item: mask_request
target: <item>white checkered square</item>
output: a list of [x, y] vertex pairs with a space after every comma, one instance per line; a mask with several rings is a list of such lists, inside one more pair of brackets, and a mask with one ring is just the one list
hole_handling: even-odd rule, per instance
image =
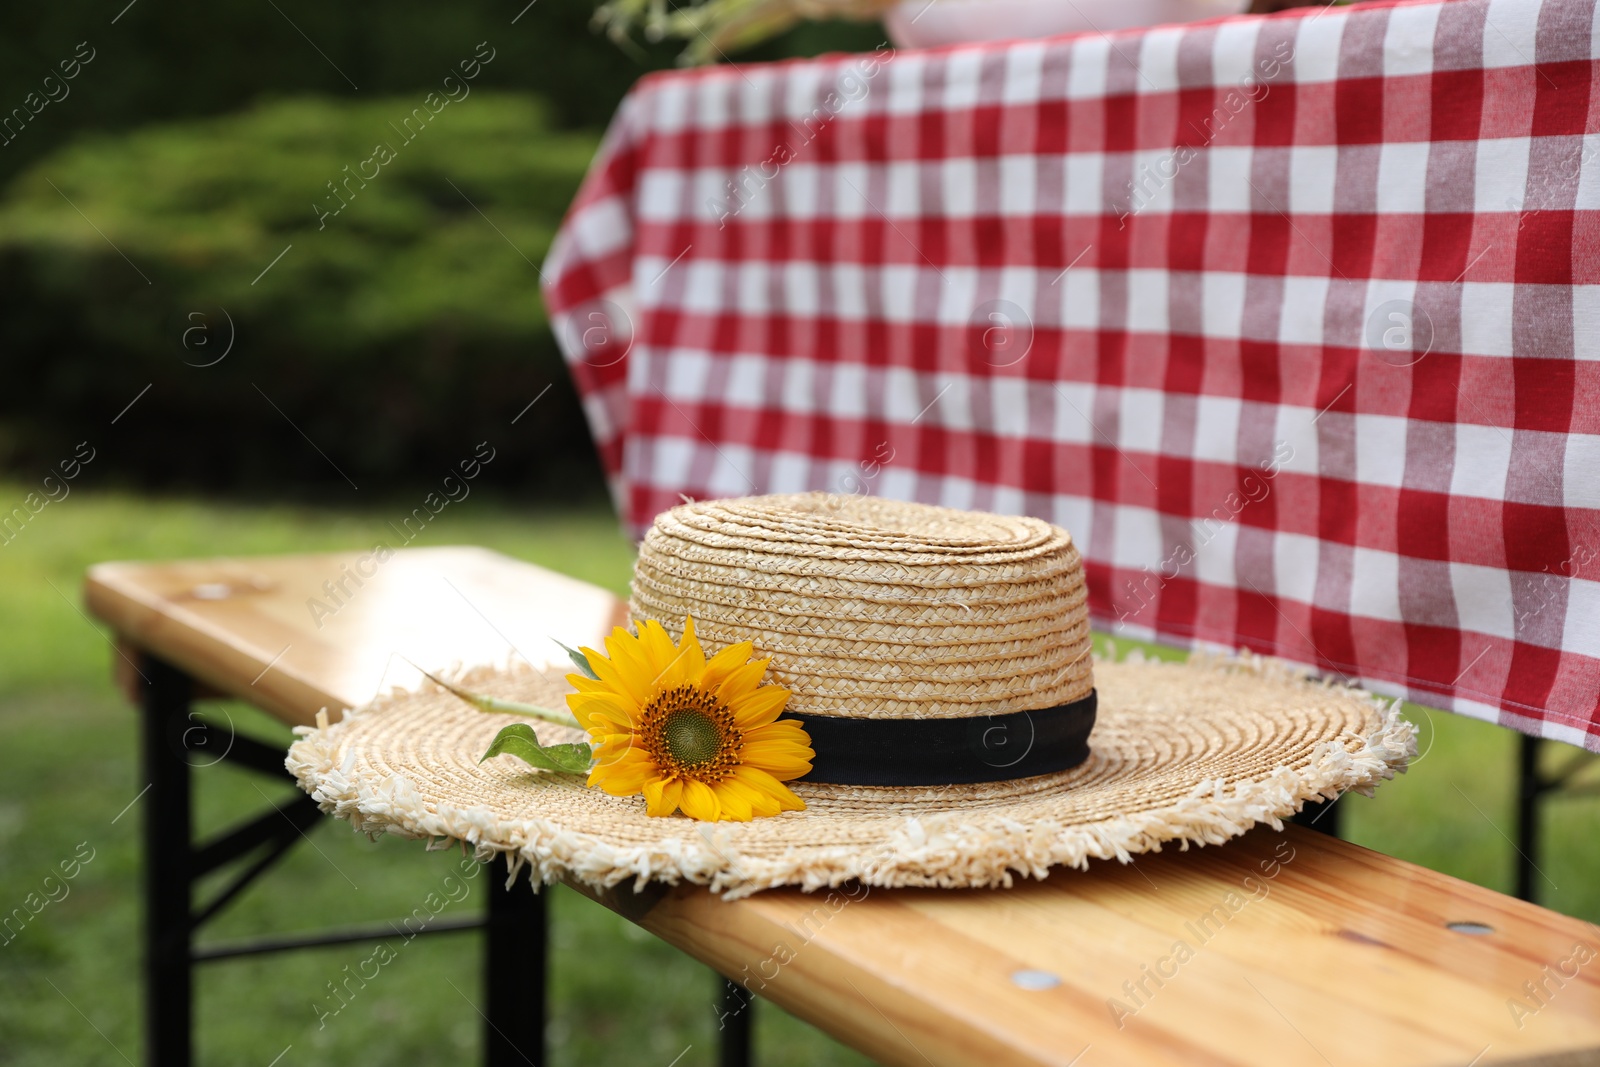
[[1137, 332], [1165, 332], [1168, 328], [1169, 301], [1168, 297], [1169, 273], [1163, 270], [1134, 269], [1126, 272], [1128, 296], [1127, 329]]
[[1115, 514], [1115, 533], [1111, 559], [1114, 566], [1131, 570], [1149, 569], [1154, 571], [1163, 557], [1163, 543], [1161, 533], [1160, 514], [1147, 508], [1118, 507]]
[[768, 364], [761, 357], [749, 355], [736, 355], [725, 359], [726, 381], [724, 389], [724, 400], [732, 405], [754, 408], [762, 404], [765, 399], [765, 390]]
[[1293, 67], [1295, 82], [1303, 84], [1334, 81], [1338, 74], [1340, 48], [1346, 19], [1313, 17], [1300, 20], [1296, 37]]
[[999, 211], [1002, 216], [1021, 218], [1029, 216], [1037, 210], [1038, 196], [1036, 181], [1039, 168], [1037, 157], [1030, 155], [1010, 155], [1001, 157], [998, 161], [999, 179]]
[[[724, 187], [729, 177], [722, 171], [687, 172], [674, 170], [650, 171], [641, 178], [638, 193], [637, 208], [640, 220], [658, 220], [673, 219], [679, 216], [687, 177], [694, 177], [694, 203], [703, 204], [702, 196], [722, 202], [728, 197]], [[713, 220], [719, 216], [711, 211], [705, 216]]]
[[1512, 340], [1514, 287], [1510, 282], [1482, 283], [1467, 282], [1462, 284], [1461, 317], [1460, 322], [1462, 351], [1467, 354], [1494, 356], [1512, 356]]
[[1320, 553], [1320, 542], [1314, 538], [1298, 534], [1278, 533], [1273, 538], [1274, 589], [1277, 597], [1305, 604], [1313, 603], [1316, 586]]
[[1219, 523], [1214, 519], [1203, 519], [1191, 523], [1191, 543], [1195, 550], [1194, 575], [1201, 582], [1225, 588], [1240, 588], [1236, 567], [1239, 527], [1236, 522]]
[[1155, 29], [1143, 35], [1139, 52], [1139, 70], [1138, 91], [1142, 93], [1167, 93], [1178, 87], [1177, 60], [1178, 47], [1184, 33], [1182, 27], [1172, 26]]
[[1208, 206], [1210, 211], [1246, 213], [1252, 211], [1255, 194], [1251, 184], [1251, 168], [1254, 152], [1250, 146], [1208, 147], [1200, 151], [1200, 158], [1190, 162], [1189, 167], [1206, 167], [1208, 171]]
[[708, 354], [703, 351], [680, 348], [671, 352], [671, 358], [661, 360], [658, 365], [662, 372], [660, 386], [662, 392], [671, 400], [678, 402], [694, 402], [706, 395], [712, 371], [712, 362]]
[[1510, 573], [1501, 568], [1455, 562], [1450, 562], [1449, 567], [1459, 626], [1462, 630], [1508, 639], [1515, 638], [1515, 614]]
[[1397, 489], [1403, 482], [1406, 445], [1407, 420], [1396, 416], [1369, 414], [1357, 414], [1354, 418], [1356, 473], [1357, 480], [1365, 485], [1380, 485]]
[[[814, 164], [802, 162], [792, 162], [785, 167], [781, 174], [783, 184], [784, 210], [785, 217], [799, 221], [815, 220], [822, 216], [822, 184], [828, 172]], [[855, 193], [850, 193], [852, 200], [859, 200]]]
[[1260, 24], [1252, 20], [1236, 20], [1217, 25], [1212, 51], [1212, 84], [1220, 88], [1231, 88], [1246, 80], [1259, 77], [1256, 60], [1256, 49]]
[[[1566, 507], [1600, 512], [1600, 435], [1573, 433], [1566, 436], [1562, 472], [1563, 502]], [[1589, 547], [1600, 558], [1600, 518], [1591, 517], [1590, 529], [1581, 532], [1591, 543]]]
[[1097, 153], [1072, 153], [1065, 156], [1063, 171], [1065, 181], [1064, 200], [1066, 215], [1101, 215], [1106, 209], [1102, 188], [1106, 166], [1105, 154]]
[[1395, 553], [1356, 546], [1353, 553], [1350, 610], [1353, 614], [1393, 622], [1403, 621], [1399, 600], [1399, 558]]
[[1238, 463], [1238, 436], [1242, 403], [1238, 398], [1202, 395], [1196, 399], [1196, 420], [1194, 455], [1196, 459], [1231, 465]]
[[868, 372], [867, 368], [859, 364], [844, 362], [836, 362], [828, 369], [831, 387], [826, 404], [826, 412], [841, 418], [860, 418], [866, 414]]
[[[1338, 167], [1338, 149], [1332, 146], [1314, 145], [1296, 145], [1289, 148], [1290, 178], [1288, 205], [1277, 205], [1293, 215], [1320, 215], [1332, 213], [1334, 200], [1334, 185]], [[1271, 205], [1262, 205], [1269, 210]]]
[[1498, 427], [1459, 422], [1455, 426], [1455, 444], [1450, 491], [1452, 495], [1492, 500], [1504, 500], [1511, 455], [1511, 438], [1508, 432]]
[[1600, 285], [1578, 285], [1572, 287], [1573, 319], [1573, 357], [1579, 360], [1592, 361], [1600, 360]]
[[1489, 29], [1482, 37], [1482, 63], [1487, 68], [1526, 66], [1533, 63], [1537, 54], [1537, 35], [1540, 4], [1521, 0], [1489, 0], [1485, 18]]
[[829, 176], [831, 187], [831, 208], [829, 215], [833, 218], [852, 221], [867, 218], [878, 219], [884, 208], [882, 203], [873, 200], [869, 184], [869, 170], [867, 164], [855, 161], [843, 161], [820, 169]]
[[1572, 156], [1563, 159], [1559, 165], [1558, 174], [1564, 182], [1576, 175], [1577, 187], [1575, 194], [1574, 207], [1579, 210], [1600, 210], [1600, 134], [1584, 134]]
[[1519, 210], [1525, 201], [1531, 140], [1526, 137], [1485, 139], [1476, 144], [1474, 202], [1477, 212], [1488, 213]]
[[1433, 47], [1439, 15], [1439, 4], [1429, 4], [1400, 7], [1391, 10], [1384, 43], [1384, 75], [1394, 77], [1430, 74], [1433, 69]]
[[820, 276], [816, 264], [804, 261], [792, 261], [774, 266], [781, 276], [785, 306], [789, 313], [814, 319], [821, 311]]
[[939, 177], [940, 202], [937, 207], [940, 214], [948, 218], [972, 218], [977, 212], [977, 169], [975, 160], [971, 158], [946, 159], [942, 164], [936, 165]]
[[879, 290], [881, 294], [881, 314], [887, 321], [910, 322], [915, 321], [916, 289], [924, 271], [910, 264], [887, 264], [879, 269]]
[[692, 98], [694, 124], [700, 129], [717, 130], [725, 128], [730, 124], [731, 116], [730, 111], [735, 87], [728, 78], [704, 80]]
[[1077, 267], [1069, 270], [1053, 284], [1061, 291], [1060, 306], [1061, 325], [1071, 328], [1092, 329], [1098, 326], [1100, 319], [1100, 287], [1101, 275], [1098, 270], [1087, 267]]
[[[1274, 455], [1270, 462], [1275, 462], [1279, 474], [1287, 472], [1314, 477], [1320, 473], [1318, 424], [1312, 421], [1317, 413], [1306, 408], [1285, 405], [1278, 408], [1275, 424]], [[1287, 446], [1286, 452], [1280, 450], [1280, 446]]]
[[818, 365], [810, 359], [785, 360], [780, 364], [778, 393], [786, 410], [803, 415], [812, 413], [817, 410]]
[[891, 219], [916, 218], [922, 213], [921, 192], [921, 182], [922, 168], [920, 162], [890, 161], [877, 168], [883, 176], [885, 194], [882, 203], [877, 206]]
[[1002, 93], [1002, 103], [1026, 105], [1032, 104], [1040, 98], [1042, 90], [1042, 70], [1047, 48], [1042, 42], [1024, 40], [1005, 54], [1005, 81]]
[[1119, 420], [1117, 438], [1121, 448], [1131, 453], [1154, 454], [1160, 453], [1165, 407], [1165, 394], [1156, 390], [1136, 388], [1125, 388], [1120, 391]]
[[1246, 284], [1246, 275], [1230, 272], [1207, 272], [1201, 276], [1202, 288], [1202, 331], [1206, 336], [1227, 339], [1241, 338]]
[[1426, 181], [1430, 144], [1426, 142], [1400, 142], [1381, 145], [1377, 189], [1377, 209], [1380, 213], [1399, 214], [1421, 214], [1425, 209]]
[[[1584, 648], [1600, 647], [1600, 582], [1578, 578], [1566, 584], [1566, 611], [1563, 631], [1563, 643], [1569, 647]], [[1600, 546], [1591, 543], [1586, 546], [1590, 553], [1600, 556]], [[1580, 745], [1584, 743], [1582, 737], [1568, 742]]]
[[1172, 212], [1174, 201], [1173, 180], [1178, 170], [1174, 152], [1168, 149], [1138, 151], [1131, 155], [1131, 177], [1132, 187], [1129, 191], [1129, 210], [1139, 214], [1164, 214]]
[[1109, 59], [1111, 54], [1111, 41], [1103, 35], [1093, 34], [1084, 34], [1075, 38], [1070, 45], [1071, 52], [1068, 68], [1069, 73], [1066, 96], [1070, 99], [1083, 99], [1103, 96], [1106, 90]]
[[1325, 305], [1330, 282], [1328, 277], [1307, 277], [1290, 275], [1283, 279], [1284, 288], [1280, 315], [1279, 340], [1284, 343], [1303, 344], [1318, 344], [1322, 343]]
[[944, 86], [940, 102], [943, 107], [950, 110], [968, 109], [979, 103], [980, 79], [984, 55], [977, 50], [959, 50], [938, 56], [932, 61], [944, 66]]
[[765, 265], [756, 265], [754, 269], [740, 270], [731, 272], [731, 279], [737, 287], [737, 306], [741, 314], [753, 317], [765, 316], [775, 309], [771, 305], [771, 288], [769, 270]]
[[1051, 438], [1058, 443], [1085, 445], [1099, 441], [1098, 436], [1090, 420], [1096, 390], [1094, 386], [1083, 382], [1064, 381], [1055, 383], [1052, 388], [1059, 402], [1055, 404]]
[[655, 83], [649, 98], [651, 105], [648, 121], [652, 129], [668, 133], [679, 132], [689, 127], [692, 113], [692, 86], [682, 82], [667, 81]]
[[912, 115], [921, 111], [926, 105], [924, 86], [928, 56], [913, 54], [900, 54], [896, 60], [880, 72], [876, 80], [879, 86], [887, 80], [887, 102], [884, 106], [886, 112], [892, 115]]

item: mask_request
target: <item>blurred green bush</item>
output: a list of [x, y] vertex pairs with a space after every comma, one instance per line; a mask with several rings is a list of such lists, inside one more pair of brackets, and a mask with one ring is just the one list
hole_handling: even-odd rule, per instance
[[263, 93], [378, 97], [431, 88], [482, 40], [499, 52], [479, 83], [485, 88], [530, 92], [548, 101], [558, 127], [603, 127], [628, 87], [646, 70], [673, 64], [677, 42], [624, 51], [591, 28], [595, 0], [460, 0], [446, 5], [425, 0], [351, 0], [330, 4], [298, 0], [222, 5], [194, 0], [116, 0], [108, 5], [55, 4], [9, 5], [0, 14], [0, 114], [17, 105], [85, 41], [96, 57], [71, 84], [71, 96], [47, 107], [16, 141], [0, 146], [0, 179], [9, 176], [84, 130], [124, 129], [145, 123], [231, 112], [257, 101]]
[[[390, 489], [432, 482], [483, 439], [497, 448], [496, 484], [559, 493], [596, 492], [601, 484], [585, 425], [543, 314], [536, 269], [597, 145], [597, 134], [556, 131], [548, 107], [534, 97], [478, 89], [430, 114], [422, 91], [350, 104], [320, 97], [278, 100], [233, 115], [145, 127], [121, 136], [91, 136], [42, 159], [13, 180], [0, 202], [0, 290], [10, 308], [0, 319], [0, 351], [8, 364], [0, 404], [0, 466], [21, 473], [48, 466], [86, 436], [101, 450], [99, 473], [154, 486], [348, 488], [334, 464], [358, 485], [366, 478]], [[111, 422], [147, 383], [152, 387], [114, 426]], [[549, 386], [548, 393], [513, 426], [510, 421]], [[380, 167], [373, 159], [380, 143], [394, 158]]]

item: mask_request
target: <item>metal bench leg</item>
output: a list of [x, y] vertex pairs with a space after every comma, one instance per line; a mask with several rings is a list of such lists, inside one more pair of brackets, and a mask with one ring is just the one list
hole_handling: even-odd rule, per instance
[[1549, 787], [1540, 774], [1539, 757], [1542, 739], [1519, 733], [1517, 789], [1517, 806], [1515, 896], [1522, 900], [1536, 902], [1535, 878], [1540, 841], [1539, 828], [1540, 800]]
[[546, 1019], [547, 935], [549, 886], [536, 895], [524, 879], [506, 888], [507, 861], [496, 860], [485, 873], [490, 883], [485, 953], [486, 1010], [485, 1015], [485, 1062], [488, 1067], [543, 1067], [547, 1063], [544, 1042]]
[[144, 1060], [153, 1067], [192, 1067], [191, 904], [191, 771], [180, 742], [190, 709], [192, 682], [182, 671], [152, 658], [145, 658], [141, 726], [142, 763], [149, 793], [143, 805], [144, 887]]
[[1301, 811], [1290, 818], [1290, 822], [1327, 834], [1336, 838], [1341, 837], [1342, 824], [1342, 813], [1339, 806], [1340, 797], [1333, 801], [1307, 801]]
[[718, 1067], [750, 1067], [752, 1060], [752, 1048], [754, 1001], [752, 994], [742, 986], [719, 975], [718, 980], [721, 990], [718, 1040], [719, 1044]]

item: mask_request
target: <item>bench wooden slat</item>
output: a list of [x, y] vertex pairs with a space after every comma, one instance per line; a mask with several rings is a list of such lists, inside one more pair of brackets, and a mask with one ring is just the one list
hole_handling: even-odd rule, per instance
[[[1600, 955], [1575, 963], [1577, 945], [1600, 954], [1600, 933], [1593, 926], [1353, 845], [1292, 827], [1280, 834], [1263, 827], [1225, 846], [1145, 856], [1129, 867], [1108, 862], [999, 890], [777, 890], [729, 904], [696, 887], [582, 891], [883, 1063], [913, 1065], [1073, 1064], [1271, 1065], [1302, 1063], [1412, 1065], [1600, 1062]], [[625, 617], [624, 605], [604, 590], [478, 548], [405, 549], [376, 567], [360, 553], [162, 564], [114, 563], [92, 568], [85, 587], [89, 606], [125, 643], [181, 665], [217, 692], [251, 701], [290, 723], [311, 723], [318, 709], [360, 705], [384, 685], [414, 684], [420, 679], [397, 655], [431, 668], [525, 657], [560, 663], [553, 636], [592, 643]], [[322, 587], [356, 569], [373, 571], [343, 597]], [[1018, 971], [1055, 975], [1053, 988], [1020, 988]], [[1454, 931], [1451, 922], [1478, 922], [1494, 929], [1483, 937]], [[1530, 999], [1526, 982], [1547, 990]]]

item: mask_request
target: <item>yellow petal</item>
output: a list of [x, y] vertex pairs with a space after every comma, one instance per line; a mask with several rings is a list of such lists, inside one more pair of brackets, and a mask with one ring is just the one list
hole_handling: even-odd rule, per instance
[[629, 693], [642, 708], [653, 697], [655, 690], [653, 682], [657, 670], [651, 667], [647, 654], [638, 640], [618, 627], [605, 642], [609, 656], [604, 665], [591, 661], [591, 665], [602, 679]]
[[615, 796], [628, 796], [640, 794], [647, 783], [653, 779], [648, 771], [643, 770], [624, 776], [615, 776], [605, 778], [596, 783], [607, 794]]
[[682, 790], [682, 781], [677, 779], [667, 780], [658, 779], [644, 784], [643, 793], [647, 802], [647, 814], [651, 816], [663, 817], [672, 815], [679, 807]]
[[654, 775], [649, 768], [635, 766], [622, 773], [618, 773], [615, 769], [609, 769], [598, 766], [591, 770], [587, 784], [592, 787], [598, 787], [608, 794], [618, 796], [634, 795], [641, 792], [645, 783], [654, 779]]
[[722, 818], [732, 821], [751, 821], [753, 814], [752, 804], [740, 791], [736, 782], [726, 780], [711, 786], [721, 809]]
[[634, 717], [615, 694], [593, 694], [575, 693], [567, 695], [567, 704], [580, 725], [586, 728], [608, 724], [627, 730], [635, 726]]
[[769, 664], [771, 659], [763, 659], [747, 663], [734, 669], [721, 684], [717, 691], [718, 697], [726, 703], [731, 703], [740, 697], [755, 691]]
[[633, 749], [620, 754], [616, 759], [597, 763], [591, 770], [588, 784], [597, 785], [607, 793], [617, 796], [639, 794], [643, 789], [645, 784], [660, 777], [660, 772], [653, 760], [641, 750]]
[[736, 724], [743, 732], [766, 726], [774, 722], [782, 711], [791, 694], [790, 690], [774, 685], [765, 685], [728, 703]]
[[754, 651], [752, 642], [744, 641], [730, 646], [714, 656], [708, 663], [700, 681], [701, 687], [714, 693], [726, 679], [731, 672], [748, 661]]
[[811, 770], [812, 751], [787, 741], [745, 743], [742, 753], [743, 765], [765, 771], [780, 780], [789, 780], [803, 776]]
[[613, 692], [612, 688], [605, 683], [581, 674], [567, 674], [565, 679], [576, 688], [580, 694], [595, 693], [595, 692], [608, 693]]
[[781, 810], [778, 800], [769, 794], [746, 783], [735, 776], [724, 779], [718, 787], [725, 791], [735, 791], [751, 805], [753, 817], [765, 817], [778, 814]]
[[696, 637], [692, 617], [686, 616], [683, 637], [679, 647], [683, 658], [684, 682], [688, 684], [701, 685], [707, 663], [704, 653]]
[[810, 750], [810, 739], [804, 728], [803, 723], [798, 720], [784, 719], [746, 730], [744, 736], [746, 742], [787, 741]]
[[597, 762], [591, 770], [591, 777], [597, 776], [602, 779], [612, 774], [630, 774], [641, 766], [651, 773], [657, 773], [654, 761], [642, 748], [633, 745], [631, 737], [625, 736], [620, 738], [618, 744], [601, 746], [595, 753]]
[[640, 694], [644, 692], [643, 688], [631, 683], [607, 657], [592, 649], [584, 648], [580, 650], [587, 656], [591, 667], [599, 677], [600, 685], [604, 688], [593, 692], [609, 692], [636, 715], [646, 702], [639, 699]]
[[672, 688], [683, 683], [682, 660], [678, 649], [660, 623], [655, 620], [644, 620], [639, 625], [639, 646], [644, 654], [645, 665], [649, 671], [652, 690]]
[[805, 806], [804, 802], [784, 785], [771, 775], [760, 769], [745, 764], [734, 769], [734, 777], [740, 782], [758, 790], [779, 804], [780, 810], [804, 810]]
[[590, 730], [591, 741], [596, 747], [595, 755], [602, 763], [612, 764], [629, 752], [638, 751], [643, 755], [642, 749], [637, 749], [635, 736], [630, 732], [620, 733]]
[[683, 781], [683, 790], [680, 802], [683, 811], [691, 817], [703, 821], [715, 821], [720, 817], [721, 809], [717, 798], [708, 785], [696, 780], [689, 779]]

